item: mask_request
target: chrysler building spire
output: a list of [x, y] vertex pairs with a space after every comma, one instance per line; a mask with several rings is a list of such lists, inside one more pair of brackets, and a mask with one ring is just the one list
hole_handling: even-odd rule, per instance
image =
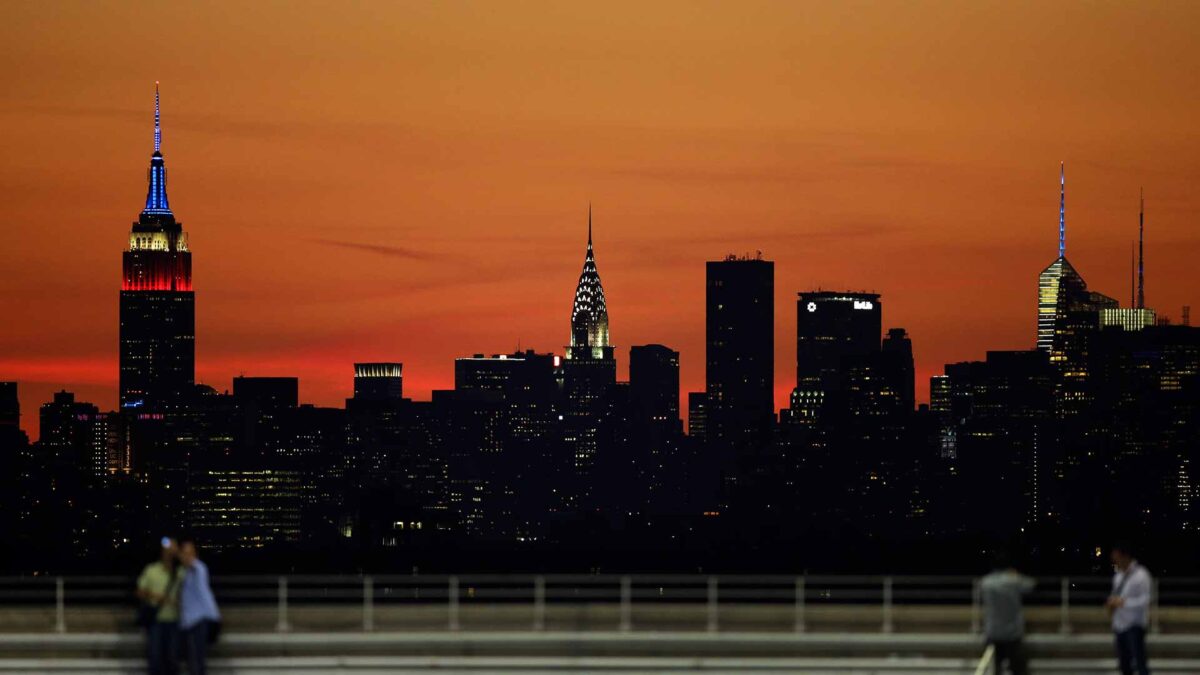
[[604, 292], [596, 265], [592, 240], [592, 223], [591, 206], [589, 203], [588, 224], [588, 239], [584, 263], [575, 294], [571, 318], [571, 336], [569, 357], [581, 358], [590, 350], [598, 354], [610, 347], [609, 338], [608, 316]]

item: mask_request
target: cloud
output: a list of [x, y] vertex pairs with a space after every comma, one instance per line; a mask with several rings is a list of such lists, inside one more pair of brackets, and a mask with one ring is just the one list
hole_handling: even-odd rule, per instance
[[328, 239], [309, 239], [308, 241], [324, 245], [366, 252], [386, 256], [421, 261], [436, 261], [446, 257], [435, 253], [396, 246], [343, 241]]

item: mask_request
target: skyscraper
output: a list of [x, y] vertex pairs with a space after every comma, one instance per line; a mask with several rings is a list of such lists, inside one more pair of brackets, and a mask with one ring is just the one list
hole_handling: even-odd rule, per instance
[[194, 381], [194, 295], [192, 287], [191, 258], [186, 235], [169, 206], [166, 188], [167, 176], [162, 153], [158, 87], [156, 83], [154, 145], [148, 176], [148, 189], [145, 206], [131, 230], [128, 250], [123, 253], [123, 277], [120, 298], [120, 403], [123, 408], [169, 408], [191, 389]]
[[1059, 373], [1056, 390], [1059, 414], [1065, 415], [1076, 414], [1086, 405], [1089, 395], [1087, 388], [1087, 353], [1089, 339], [1100, 327], [1102, 310], [1118, 307], [1118, 302], [1112, 298], [1088, 289], [1086, 283], [1065, 256], [1066, 237], [1065, 220], [1065, 165], [1060, 165], [1060, 200], [1058, 257], [1039, 274], [1037, 348], [1049, 354], [1049, 360]]
[[614, 349], [609, 340], [609, 325], [606, 301], [593, 251], [591, 208], [589, 204], [588, 221], [588, 238], [583, 268], [578, 281], [572, 308], [570, 341], [563, 364], [564, 393], [566, 401], [564, 427], [565, 439], [573, 454], [575, 470], [581, 481], [580, 496], [590, 493], [588, 482], [597, 451], [605, 404], [615, 385], [616, 373]]
[[707, 434], [709, 442], [731, 450], [757, 448], [768, 442], [774, 418], [773, 397], [773, 366], [774, 346], [773, 323], [774, 263], [760, 258], [730, 256], [720, 261], [709, 261], [706, 265], [706, 354]]
[[799, 293], [797, 303], [796, 387], [792, 396], [792, 411], [794, 418], [800, 421], [814, 419], [829, 397], [843, 390], [848, 359], [866, 357], [880, 352], [880, 341], [882, 310], [879, 294], [847, 291], [812, 291]]
[[20, 418], [20, 408], [18, 394], [18, 382], [0, 382], [0, 427], [18, 427]]
[[679, 413], [679, 352], [658, 344], [634, 346], [630, 351], [630, 375], [631, 397], [637, 421], [681, 434], [681, 421]]

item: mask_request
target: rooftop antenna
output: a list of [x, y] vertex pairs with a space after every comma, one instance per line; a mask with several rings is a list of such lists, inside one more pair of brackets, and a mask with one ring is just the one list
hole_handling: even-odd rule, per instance
[[155, 117], [154, 140], [154, 151], [156, 154], [160, 153], [161, 147], [160, 105], [159, 88], [159, 82], [156, 80], [155, 97]]
[[1137, 273], [1138, 280], [1137, 301], [1137, 309], [1145, 309], [1144, 286], [1144, 190], [1140, 190], [1139, 218], [1138, 266]]
[[1190, 321], [1190, 305], [1184, 305], [1182, 309], [1182, 325], [1187, 326], [1191, 326]]
[[1060, 209], [1059, 232], [1059, 258], [1065, 258], [1065, 161], [1060, 163]]

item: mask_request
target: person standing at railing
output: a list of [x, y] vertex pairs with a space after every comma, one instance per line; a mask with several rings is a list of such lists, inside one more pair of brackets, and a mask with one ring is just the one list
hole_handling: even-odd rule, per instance
[[138, 578], [136, 594], [141, 602], [138, 614], [138, 622], [146, 631], [146, 650], [147, 668], [149, 675], [174, 675], [178, 672], [179, 646], [178, 612], [179, 608], [179, 585], [185, 573], [179, 566], [177, 558], [178, 548], [175, 540], [169, 537], [163, 537], [160, 543], [160, 559], [146, 566]]
[[1111, 558], [1114, 568], [1112, 591], [1105, 605], [1111, 616], [1119, 669], [1122, 675], [1149, 675], [1148, 658], [1145, 641], [1151, 595], [1152, 580], [1148, 571], [1134, 558], [1131, 546], [1119, 543], [1111, 549]]
[[195, 540], [185, 537], [180, 542], [180, 562], [187, 572], [182, 584], [180, 602], [180, 623], [189, 671], [189, 675], [205, 675], [208, 646], [215, 641], [220, 628], [220, 614], [210, 584], [207, 566], [198, 558]]
[[1035, 584], [1034, 580], [1019, 573], [1006, 555], [999, 555], [993, 567], [993, 571], [981, 579], [980, 585], [984, 614], [984, 631], [987, 642], [994, 646], [997, 672], [1003, 672], [1005, 667], [1014, 675], [1026, 675], [1028, 671], [1028, 660], [1023, 643], [1025, 628], [1023, 612], [1023, 597], [1033, 590]]

